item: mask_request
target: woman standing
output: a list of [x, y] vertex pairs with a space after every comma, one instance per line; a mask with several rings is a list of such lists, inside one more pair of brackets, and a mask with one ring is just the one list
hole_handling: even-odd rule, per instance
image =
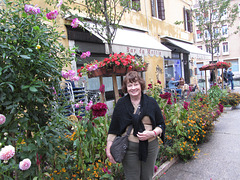
[[[129, 139], [129, 146], [126, 154], [122, 162], [124, 170], [125, 178], [128, 180], [152, 180], [156, 158], [159, 151], [157, 136], [160, 136], [163, 141], [164, 139], [165, 129], [165, 125], [163, 117], [160, 109], [157, 103], [153, 98], [143, 94], [145, 87], [145, 82], [139, 75], [137, 71], [130, 71], [124, 79], [122, 89], [124, 93], [127, 93], [127, 95], [119, 99], [115, 107], [113, 114], [111, 123], [109, 129], [107, 141], [107, 147], [106, 152], [107, 156], [112, 163], [116, 163], [112, 156], [110, 152], [110, 148], [115, 137], [120, 136], [126, 134], [126, 131], [129, 125], [133, 125], [133, 128], [128, 139]], [[138, 108], [140, 108], [140, 113], [135, 114]]]

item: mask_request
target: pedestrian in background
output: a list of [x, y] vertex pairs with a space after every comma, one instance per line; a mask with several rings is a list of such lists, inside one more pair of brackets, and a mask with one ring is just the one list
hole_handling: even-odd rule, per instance
[[227, 70], [225, 69], [223, 73], [224, 87], [225, 89], [228, 83], [228, 79]]
[[231, 89], [234, 90], [233, 75], [234, 77], [233, 71], [232, 73], [232, 68], [229, 68], [229, 70], [227, 74], [228, 80], [228, 85], [231, 84]]
[[[125, 135], [127, 130], [130, 125], [133, 125], [133, 128], [128, 138], [129, 142], [129, 146], [126, 153], [122, 163], [126, 180], [152, 180], [154, 173], [154, 168], [156, 160], [159, 150], [159, 145], [158, 141], [157, 136], [160, 136], [163, 141], [164, 139], [165, 129], [165, 125], [161, 110], [158, 104], [155, 99], [143, 93], [145, 86], [145, 82], [139, 75], [137, 71], [131, 71], [127, 73], [123, 81], [122, 91], [128, 94], [121, 98], [120, 98], [116, 104], [112, 117], [108, 133], [106, 153], [108, 158], [111, 163], [116, 163], [110, 152], [110, 148], [115, 137], [118, 136]], [[140, 112], [136, 114], [136, 112], [140, 107]]]

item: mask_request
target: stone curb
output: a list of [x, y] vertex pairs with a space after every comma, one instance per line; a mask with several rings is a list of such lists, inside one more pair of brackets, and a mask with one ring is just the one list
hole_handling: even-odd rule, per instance
[[163, 173], [167, 171], [171, 166], [179, 160], [179, 158], [177, 157], [173, 158], [172, 160], [168, 161], [167, 161], [160, 166], [157, 171], [154, 175], [152, 179], [155, 180], [153, 179], [160, 178], [161, 175], [163, 175]]

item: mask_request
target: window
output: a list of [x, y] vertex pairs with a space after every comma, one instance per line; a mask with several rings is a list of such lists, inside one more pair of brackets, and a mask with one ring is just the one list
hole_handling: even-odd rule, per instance
[[227, 13], [226, 8], [221, 15], [222, 15], [221, 20], [226, 20], [227, 18]]
[[222, 36], [227, 37], [228, 37], [228, 26], [227, 25], [223, 25], [222, 28]]
[[215, 21], [217, 20], [218, 16], [218, 14], [216, 10], [213, 10], [212, 13], [212, 20]]
[[213, 48], [214, 56], [219, 56], [219, 46]]
[[223, 51], [223, 55], [225, 55], [229, 54], [229, 51], [228, 42], [224, 42], [222, 43]]
[[198, 13], [197, 12], [195, 16], [197, 17], [195, 17], [196, 21], [196, 25], [198, 25], [200, 20], [200, 14]]
[[192, 32], [193, 32], [192, 20], [191, 11], [187, 9], [186, 10], [184, 6], [184, 21], [185, 31]]
[[209, 45], [205, 45], [206, 51], [206, 52], [211, 53], [211, 49]]
[[164, 4], [164, 0], [151, 0], [152, 16], [162, 20], [165, 20], [165, 11]]
[[[140, 11], [141, 10], [140, 5], [140, 0], [129, 0], [128, 4], [129, 2], [129, 7], [133, 9], [133, 10]], [[127, 2], [123, 1], [121, 1], [121, 6], [127, 6]]]
[[217, 37], [218, 39], [221, 33], [220, 29], [218, 28], [214, 28], [213, 31], [213, 38], [215, 38], [216, 39]]
[[196, 40], [198, 41], [202, 41], [202, 37], [201, 32], [202, 31], [198, 30], [196, 32]]
[[210, 34], [208, 30], [204, 30], [204, 38], [206, 39], [210, 39]]
[[233, 65], [231, 67], [233, 72], [239, 72], [239, 64], [238, 60], [225, 60], [224, 62], [230, 63], [229, 62]]

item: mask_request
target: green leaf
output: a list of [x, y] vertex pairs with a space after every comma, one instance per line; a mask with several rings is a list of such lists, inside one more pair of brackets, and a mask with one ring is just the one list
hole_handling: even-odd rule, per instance
[[21, 88], [22, 90], [26, 89], [30, 87], [29, 85], [22, 85]]
[[28, 89], [32, 92], [37, 92], [38, 91], [35, 86], [32, 86]]
[[20, 57], [22, 57], [24, 59], [31, 59], [29, 56], [25, 55], [20, 55]]
[[39, 26], [34, 26], [33, 29], [37, 31], [41, 30], [40, 29]]

